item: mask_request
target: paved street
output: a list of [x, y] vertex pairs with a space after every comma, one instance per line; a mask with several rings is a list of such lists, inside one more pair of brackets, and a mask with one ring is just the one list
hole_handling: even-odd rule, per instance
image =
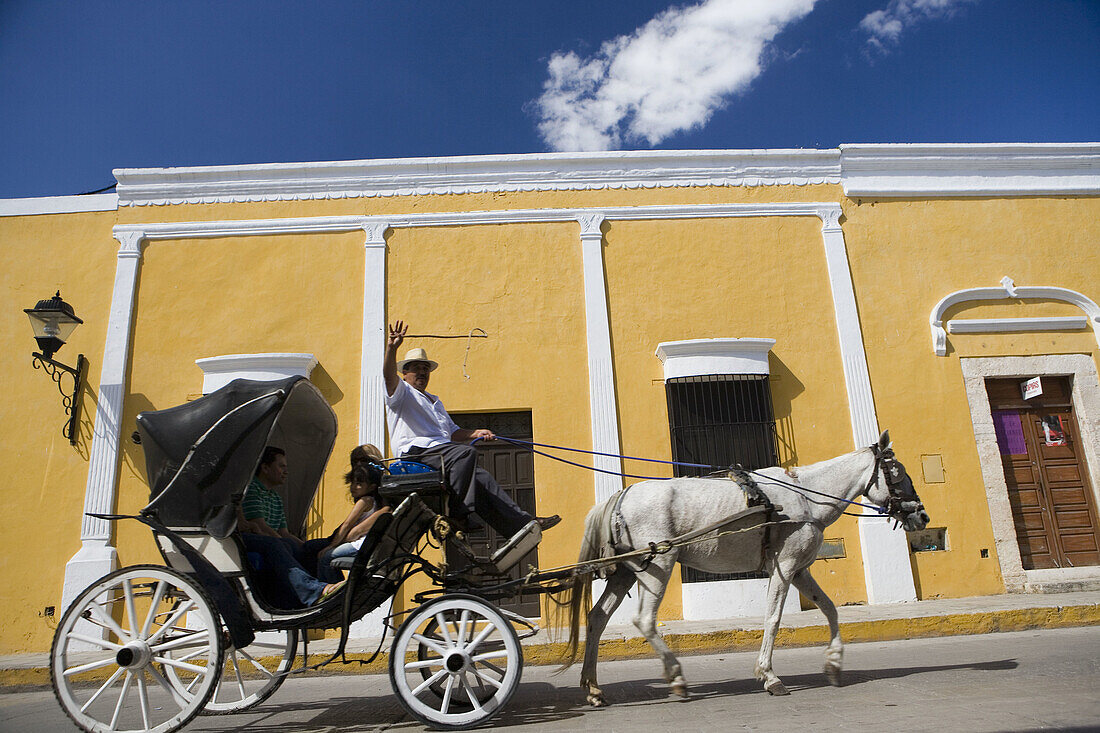
[[[755, 654], [745, 653], [684, 657], [684, 670], [694, 695], [687, 701], [669, 696], [656, 658], [601, 664], [601, 683], [612, 706], [602, 709], [587, 708], [577, 686], [578, 668], [555, 677], [550, 667], [528, 667], [518, 692], [493, 725], [515, 731], [714, 731], [746, 730], [767, 731], [963, 731], [1100, 730], [1100, 626], [847, 645], [845, 687], [827, 687], [820, 672], [822, 649], [779, 649], [774, 666], [793, 694], [784, 698], [770, 698], [751, 677]], [[371, 675], [289, 680], [268, 702], [255, 711], [234, 716], [197, 718], [186, 730], [300, 733], [324, 731], [423, 730], [405, 714], [391, 692], [387, 676]], [[75, 731], [48, 691], [0, 695], [0, 731]]]

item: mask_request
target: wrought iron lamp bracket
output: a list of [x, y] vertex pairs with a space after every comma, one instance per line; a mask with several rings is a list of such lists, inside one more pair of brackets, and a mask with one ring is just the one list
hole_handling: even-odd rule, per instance
[[[79, 421], [81, 402], [78, 398], [82, 382], [86, 361], [83, 354], [78, 355], [77, 363], [75, 368], [56, 361], [38, 352], [32, 352], [32, 364], [35, 369], [42, 369], [49, 375], [56, 385], [62, 398], [62, 403], [66, 413], [69, 417], [63, 428], [62, 433], [69, 441], [71, 445], [77, 445], [77, 428]], [[65, 373], [73, 377], [73, 387], [70, 393], [61, 385]]]

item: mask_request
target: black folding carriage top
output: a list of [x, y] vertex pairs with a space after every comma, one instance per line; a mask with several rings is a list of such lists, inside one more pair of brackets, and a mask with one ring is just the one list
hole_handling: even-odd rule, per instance
[[228, 537], [235, 528], [236, 506], [255, 471], [265, 446], [271, 444], [286, 450], [289, 475], [283, 492], [289, 530], [300, 534], [336, 438], [337, 426], [336, 416], [317, 388], [303, 377], [294, 377], [268, 382], [239, 379], [202, 398], [169, 409], [142, 413], [136, 419], [145, 456], [150, 488], [150, 501], [141, 513], [167, 527], [201, 527], [217, 538]]

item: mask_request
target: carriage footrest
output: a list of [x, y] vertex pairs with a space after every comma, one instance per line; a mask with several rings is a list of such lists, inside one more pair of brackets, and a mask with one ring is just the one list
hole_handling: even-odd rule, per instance
[[500, 572], [504, 573], [516, 564], [529, 552], [539, 545], [542, 535], [542, 530], [536, 520], [531, 520], [490, 557], [490, 561]]

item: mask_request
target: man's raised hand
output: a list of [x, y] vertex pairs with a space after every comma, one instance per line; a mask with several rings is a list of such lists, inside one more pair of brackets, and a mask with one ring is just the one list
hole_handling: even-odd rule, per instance
[[391, 326], [389, 326], [389, 332], [387, 346], [394, 349], [398, 348], [403, 341], [409, 327], [399, 319]]

